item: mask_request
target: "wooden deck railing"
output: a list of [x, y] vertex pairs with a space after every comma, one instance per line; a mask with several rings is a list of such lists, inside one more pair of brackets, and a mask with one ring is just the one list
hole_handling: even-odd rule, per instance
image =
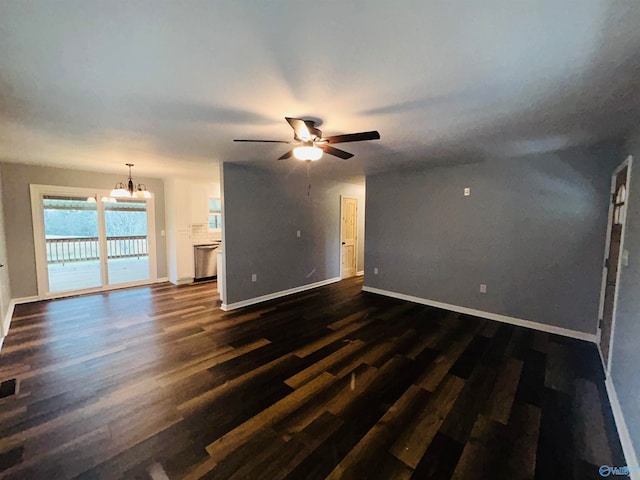
[[[99, 237], [68, 237], [66, 238], [54, 238], [46, 239], [46, 245], [47, 259], [48, 263], [61, 263], [99, 260], [100, 256]], [[143, 257], [148, 256], [148, 242], [146, 236], [114, 236], [112, 237], [107, 237], [107, 247], [108, 259], [122, 258]]]

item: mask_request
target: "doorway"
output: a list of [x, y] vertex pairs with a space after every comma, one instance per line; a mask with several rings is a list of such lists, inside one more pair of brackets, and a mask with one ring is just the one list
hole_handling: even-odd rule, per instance
[[354, 198], [342, 197], [341, 200], [341, 278], [349, 278], [356, 275], [357, 263], [357, 222], [358, 200]]
[[610, 369], [610, 347], [615, 331], [615, 318], [620, 272], [621, 267], [627, 263], [627, 254], [624, 248], [624, 240], [627, 204], [631, 171], [632, 158], [628, 157], [614, 172], [611, 181], [611, 193], [609, 211], [609, 217], [600, 301], [598, 339], [603, 365], [608, 376]]
[[109, 193], [76, 188], [32, 185], [31, 194], [38, 291], [38, 297], [47, 298], [81, 292], [97, 291], [148, 283], [156, 279], [155, 259], [154, 212], [153, 198], [110, 198]]

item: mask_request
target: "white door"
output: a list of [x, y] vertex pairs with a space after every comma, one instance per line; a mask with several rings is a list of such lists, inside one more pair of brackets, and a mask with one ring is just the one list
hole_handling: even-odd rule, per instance
[[630, 156], [614, 172], [611, 183], [611, 192], [609, 212], [609, 222], [607, 236], [601, 293], [598, 339], [603, 362], [606, 372], [610, 372], [610, 347], [615, 331], [615, 319], [620, 271], [621, 267], [625, 261], [624, 238], [626, 219], [627, 202], [631, 173], [631, 166], [632, 160]]
[[356, 275], [357, 249], [357, 213], [358, 203], [357, 199], [343, 197], [341, 204], [341, 248], [342, 254], [341, 277], [345, 279]]

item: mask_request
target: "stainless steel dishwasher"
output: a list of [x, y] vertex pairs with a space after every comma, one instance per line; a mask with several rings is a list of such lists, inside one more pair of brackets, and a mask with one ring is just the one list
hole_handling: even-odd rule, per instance
[[219, 243], [213, 243], [215, 244], [198, 245], [194, 245], [195, 281], [213, 278], [217, 276], [217, 258], [216, 251], [219, 247]]

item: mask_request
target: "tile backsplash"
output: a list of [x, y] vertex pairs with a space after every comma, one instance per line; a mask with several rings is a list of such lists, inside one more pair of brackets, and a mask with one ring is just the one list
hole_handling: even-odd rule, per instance
[[191, 240], [194, 245], [206, 243], [215, 240], [221, 240], [221, 231], [216, 231], [210, 232], [207, 225], [191, 225]]

